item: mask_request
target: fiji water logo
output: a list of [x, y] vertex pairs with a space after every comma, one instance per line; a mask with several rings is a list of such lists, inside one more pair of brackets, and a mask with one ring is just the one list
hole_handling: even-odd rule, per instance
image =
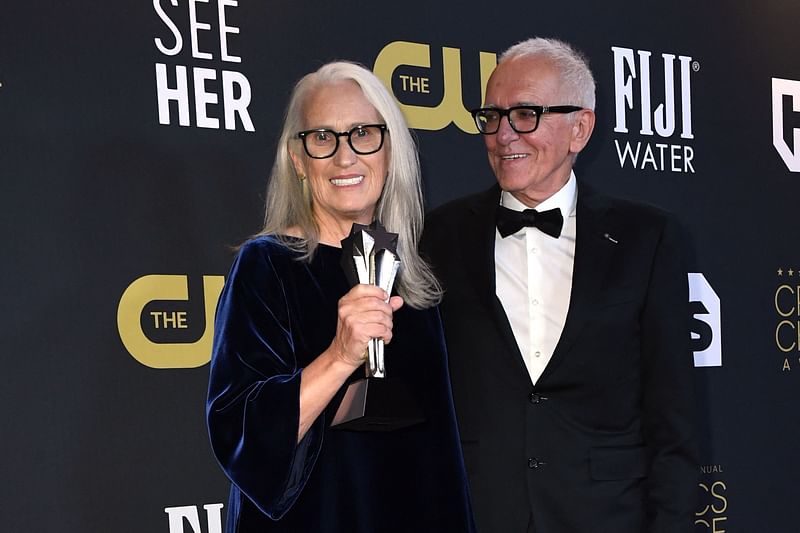
[[615, 104], [615, 123], [614, 132], [618, 134], [614, 141], [620, 167], [641, 170], [681, 173], [695, 173], [694, 161], [695, 153], [690, 143], [694, 138], [692, 126], [692, 100], [691, 83], [692, 75], [700, 70], [700, 64], [690, 56], [665, 53], [654, 55], [651, 51], [612, 46], [614, 70]]

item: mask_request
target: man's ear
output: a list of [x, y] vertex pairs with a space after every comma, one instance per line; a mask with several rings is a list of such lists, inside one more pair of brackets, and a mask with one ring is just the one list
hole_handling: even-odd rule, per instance
[[593, 131], [595, 123], [595, 112], [589, 109], [585, 109], [575, 112], [578, 114], [572, 127], [572, 137], [570, 147], [570, 152], [577, 154], [586, 146]]

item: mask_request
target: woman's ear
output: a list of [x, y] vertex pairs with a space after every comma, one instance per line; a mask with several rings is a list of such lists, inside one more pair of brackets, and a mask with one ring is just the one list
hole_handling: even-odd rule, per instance
[[287, 147], [287, 150], [293, 163], [296, 173], [298, 177], [306, 176], [307, 174], [304, 163], [304, 159], [301, 155], [297, 154], [289, 147]]

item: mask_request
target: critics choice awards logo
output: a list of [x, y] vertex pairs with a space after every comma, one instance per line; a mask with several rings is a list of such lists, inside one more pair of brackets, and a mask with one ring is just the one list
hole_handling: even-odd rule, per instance
[[718, 464], [701, 466], [701, 480], [698, 485], [700, 492], [699, 499], [699, 507], [695, 514], [694, 526], [696, 532], [721, 533], [726, 533], [728, 502], [726, 481], [725, 483], [723, 466]]
[[795, 267], [778, 267], [775, 272], [776, 276], [773, 304], [775, 316], [774, 342], [778, 354], [777, 363], [782, 372], [789, 373], [793, 370], [800, 367], [800, 271]]
[[688, 55], [669, 53], [660, 53], [617, 46], [612, 46], [615, 96], [615, 146], [620, 168], [679, 173], [695, 173], [694, 161], [695, 153], [690, 143], [693, 139], [691, 85], [692, 75], [700, 70], [700, 64]]

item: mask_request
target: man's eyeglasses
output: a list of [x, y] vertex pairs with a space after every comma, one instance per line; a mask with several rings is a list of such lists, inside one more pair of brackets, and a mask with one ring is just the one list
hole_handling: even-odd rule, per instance
[[497, 133], [502, 117], [506, 116], [512, 129], [518, 133], [529, 133], [535, 131], [538, 127], [541, 115], [548, 113], [566, 114], [582, 110], [581, 106], [567, 105], [555, 106], [519, 105], [506, 109], [491, 107], [474, 109], [469, 112], [473, 117], [480, 134], [489, 135]]
[[348, 144], [355, 153], [361, 155], [367, 155], [380, 151], [384, 142], [384, 135], [388, 130], [386, 124], [367, 124], [356, 126], [346, 132], [338, 132], [324, 128], [301, 131], [297, 135], [303, 142], [304, 149], [310, 158], [321, 159], [332, 157], [339, 148], [339, 137], [347, 137]]

